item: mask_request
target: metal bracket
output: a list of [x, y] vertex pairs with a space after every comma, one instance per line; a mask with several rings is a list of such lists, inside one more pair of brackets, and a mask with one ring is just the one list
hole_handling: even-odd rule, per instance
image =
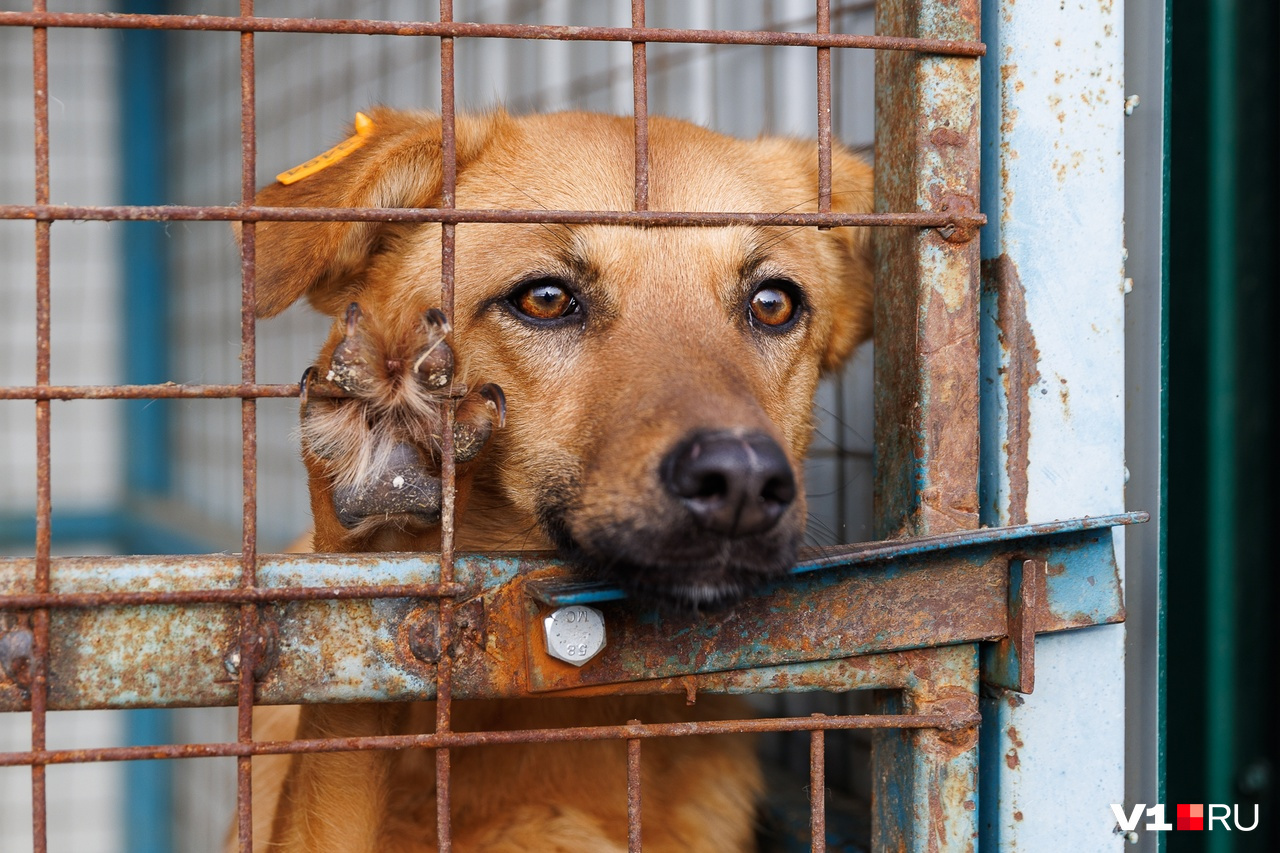
[[1034, 687], [1035, 633], [1038, 608], [1042, 597], [1046, 565], [1043, 560], [1019, 556], [1010, 561], [1008, 593], [1008, 636], [983, 646], [981, 670], [983, 683], [1027, 694], [1032, 693]]

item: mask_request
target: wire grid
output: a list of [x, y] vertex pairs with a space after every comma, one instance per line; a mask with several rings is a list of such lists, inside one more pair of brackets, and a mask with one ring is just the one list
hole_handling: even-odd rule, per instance
[[[323, 596], [311, 590], [262, 590], [257, 583], [257, 399], [298, 396], [295, 384], [259, 384], [256, 365], [254, 223], [261, 221], [374, 220], [440, 223], [442, 238], [442, 308], [452, 318], [454, 283], [454, 232], [457, 222], [537, 222], [707, 226], [738, 224], [837, 226], [961, 227], [979, 224], [978, 219], [927, 213], [837, 214], [831, 213], [831, 47], [921, 51], [968, 58], [981, 55], [980, 43], [831, 34], [829, 0], [817, 0], [815, 33], [646, 29], [646, 0], [631, 0], [631, 27], [562, 27], [539, 25], [455, 23], [451, 0], [441, 0], [439, 21], [414, 23], [293, 18], [255, 19], [252, 0], [240, 0], [239, 16], [154, 16], [51, 13], [37, 0], [29, 14], [15, 13], [5, 23], [32, 28], [35, 204], [3, 206], [4, 219], [35, 219], [35, 385], [3, 388], [0, 399], [33, 400], [36, 414], [36, 515], [34, 599], [31, 603], [31, 750], [0, 756], [0, 765], [30, 765], [34, 849], [47, 850], [47, 767], [66, 763], [229, 755], [237, 760], [237, 833], [240, 850], [252, 850], [250, 760], [253, 755], [415, 747], [436, 749], [439, 849], [450, 850], [449, 750], [478, 743], [616, 739], [626, 741], [628, 756], [628, 835], [631, 849], [639, 849], [641, 801], [639, 762], [644, 738], [759, 731], [810, 731], [811, 826], [816, 850], [824, 839], [825, 731], [834, 729], [948, 728], [969, 723], [943, 715], [823, 716], [659, 725], [633, 721], [624, 726], [484, 733], [453, 733], [450, 658], [443, 654], [437, 673], [437, 726], [434, 734], [259, 743], [252, 739], [252, 722], [259, 602]], [[51, 750], [47, 748], [49, 608], [75, 604], [51, 590], [51, 400], [176, 398], [239, 399], [241, 432], [241, 577], [238, 590], [215, 598], [240, 602], [237, 732], [235, 743]], [[52, 205], [49, 168], [48, 36], [52, 27], [218, 30], [239, 33], [241, 156], [239, 204], [215, 206]], [[307, 32], [418, 35], [439, 38], [444, 177], [440, 207], [427, 210], [362, 210], [342, 208], [256, 208], [256, 156], [255, 34], [262, 32]], [[241, 221], [240, 382], [203, 385], [53, 385], [50, 367], [52, 223], [67, 220]], [[468, 37], [588, 40], [631, 44], [635, 156], [634, 204], [632, 212], [458, 210], [455, 205], [455, 39]], [[818, 212], [781, 214], [669, 212], [648, 210], [648, 44], [653, 43], [788, 45], [817, 48]], [[447, 648], [453, 622], [455, 473], [448, 415], [443, 433], [441, 566], [439, 584], [374, 591], [358, 587], [323, 592], [328, 597], [387, 595], [439, 598], [441, 648]], [[208, 601], [208, 593], [159, 593], [156, 601]]]

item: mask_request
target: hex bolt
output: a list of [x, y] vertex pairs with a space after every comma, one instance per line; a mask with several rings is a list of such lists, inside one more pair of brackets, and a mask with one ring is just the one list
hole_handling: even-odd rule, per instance
[[[250, 651], [251, 659], [254, 663], [253, 674], [255, 679], [263, 679], [276, 662], [279, 654], [279, 629], [275, 620], [264, 614], [260, 614], [258, 629], [252, 640]], [[239, 678], [242, 662], [241, 647], [237, 644], [230, 648], [222, 661], [224, 669], [232, 678]]]
[[224, 657], [223, 664], [225, 670], [231, 677], [238, 677], [241, 660], [241, 655], [239, 649], [233, 649]]
[[27, 628], [17, 628], [0, 635], [0, 675], [7, 678], [19, 687], [25, 690], [30, 688], [31, 680], [31, 660], [34, 643], [33, 633]]
[[439, 617], [437, 605], [432, 604], [413, 611], [406, 620], [404, 634], [408, 649], [415, 659], [430, 665], [438, 664], [441, 654], [439, 630]]
[[603, 614], [597, 609], [581, 605], [558, 608], [544, 619], [544, 626], [547, 652], [552, 657], [576, 666], [581, 666], [598, 654], [606, 644], [605, 624]]

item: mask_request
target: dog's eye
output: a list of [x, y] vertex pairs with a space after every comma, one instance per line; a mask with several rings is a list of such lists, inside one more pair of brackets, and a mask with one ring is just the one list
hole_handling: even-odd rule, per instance
[[749, 305], [751, 316], [756, 323], [769, 329], [780, 330], [788, 326], [797, 315], [798, 297], [794, 283], [779, 279], [770, 279], [760, 284], [752, 295]]
[[510, 297], [509, 302], [519, 314], [536, 321], [552, 321], [578, 313], [579, 306], [577, 301], [565, 285], [557, 279], [545, 278], [526, 283]]

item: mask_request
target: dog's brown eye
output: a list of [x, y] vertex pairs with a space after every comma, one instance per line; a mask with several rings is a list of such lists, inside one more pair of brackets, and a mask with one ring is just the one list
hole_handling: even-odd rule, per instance
[[577, 313], [579, 307], [577, 301], [569, 290], [558, 279], [541, 279], [525, 285], [510, 297], [510, 303], [517, 312], [526, 317], [538, 321], [552, 321]]
[[750, 310], [752, 317], [757, 323], [770, 328], [779, 328], [788, 324], [796, 315], [797, 299], [791, 286], [784, 285], [781, 281], [767, 281], [756, 290], [750, 301]]

